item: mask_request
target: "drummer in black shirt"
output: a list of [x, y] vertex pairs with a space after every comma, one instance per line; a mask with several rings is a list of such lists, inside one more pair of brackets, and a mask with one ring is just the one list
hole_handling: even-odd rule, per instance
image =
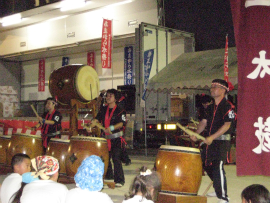
[[125, 184], [125, 179], [121, 160], [122, 148], [124, 144], [123, 133], [123, 128], [126, 124], [126, 111], [116, 104], [119, 99], [120, 99], [120, 95], [118, 91], [114, 89], [108, 89], [106, 95], [106, 105], [101, 105], [100, 109], [96, 117], [92, 122], [91, 127], [94, 127], [96, 122], [100, 123], [106, 128], [103, 132], [103, 137], [107, 138], [110, 159], [112, 158], [114, 165], [114, 171], [113, 173], [111, 161], [109, 159], [109, 164], [107, 172], [105, 179], [110, 179], [114, 178], [115, 186], [117, 187], [121, 187]]
[[47, 111], [41, 116], [43, 117], [38, 117], [38, 121], [40, 121], [33, 127], [25, 127], [32, 130], [36, 132], [37, 128], [41, 127], [41, 133], [43, 148], [43, 153], [45, 154], [49, 142], [51, 138], [60, 137], [61, 124], [62, 116], [60, 112], [55, 109], [55, 107], [57, 104], [56, 100], [54, 98], [50, 97], [46, 99], [46, 102], [45, 107]]
[[[234, 106], [226, 99], [226, 95], [229, 91], [228, 84], [225, 80], [219, 79], [214, 79], [212, 83], [210, 90], [211, 95], [214, 99], [214, 103], [209, 105], [206, 110], [199, 124], [196, 132], [199, 133], [203, 132], [204, 129], [206, 129], [206, 138], [205, 140], [206, 146], [203, 147], [202, 155], [203, 167], [207, 173], [209, 177], [213, 182], [213, 186], [215, 190], [215, 194], [219, 199], [220, 203], [230, 202], [227, 193], [227, 186], [225, 173], [223, 165], [227, 158], [227, 154], [229, 150], [230, 146], [230, 135], [233, 131], [233, 127], [232, 122], [234, 122], [236, 116], [234, 110]], [[198, 139], [194, 136], [190, 138], [195, 141]]]

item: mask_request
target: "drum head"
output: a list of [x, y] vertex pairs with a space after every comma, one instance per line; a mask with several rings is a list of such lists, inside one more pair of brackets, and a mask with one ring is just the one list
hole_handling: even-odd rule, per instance
[[97, 73], [92, 67], [88, 66], [83, 66], [77, 71], [76, 78], [76, 87], [77, 91], [81, 98], [83, 98], [86, 100], [92, 100], [99, 96], [99, 91], [100, 87], [99, 80]]
[[191, 152], [200, 153], [200, 150], [198, 148], [194, 148], [179, 146], [164, 145], [160, 146], [161, 151], [162, 150], [174, 151]]

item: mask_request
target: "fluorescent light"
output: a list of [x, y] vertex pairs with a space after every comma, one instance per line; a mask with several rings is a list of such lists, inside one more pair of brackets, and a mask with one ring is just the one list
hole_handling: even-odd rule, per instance
[[2, 26], [7, 26], [19, 23], [22, 21], [21, 14], [16, 14], [2, 18]]
[[85, 0], [64, 0], [66, 1], [62, 1], [60, 11], [64, 12], [65, 11], [76, 9], [80, 8], [85, 6], [86, 2]]
[[110, 4], [112, 5], [104, 6], [107, 7], [112, 7], [125, 4], [130, 3], [134, 0], [126, 0], [121, 2]]

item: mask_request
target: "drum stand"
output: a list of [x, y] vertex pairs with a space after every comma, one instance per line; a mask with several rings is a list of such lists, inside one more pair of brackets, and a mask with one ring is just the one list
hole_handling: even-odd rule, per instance
[[66, 113], [70, 115], [70, 122], [69, 135], [72, 136], [78, 136], [79, 132], [78, 127], [78, 115], [81, 114], [92, 114], [93, 118], [97, 115], [96, 108], [97, 103], [96, 100], [91, 100], [90, 102], [86, 103], [82, 103], [79, 101], [75, 99], [71, 99], [70, 104], [71, 108], [67, 109], [60, 109], [58, 110], [62, 113]]
[[207, 203], [207, 197], [205, 196], [193, 196], [183, 195], [169, 194], [160, 192], [158, 196], [158, 201], [155, 202], [158, 203], [169, 203], [167, 202], [174, 203]]

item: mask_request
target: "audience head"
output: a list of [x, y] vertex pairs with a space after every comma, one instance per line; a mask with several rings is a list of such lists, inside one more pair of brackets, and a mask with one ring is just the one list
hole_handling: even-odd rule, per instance
[[46, 180], [50, 179], [54, 181], [57, 181], [58, 177], [59, 163], [57, 159], [51, 156], [47, 156], [46, 155], [42, 156], [39, 156], [31, 160], [33, 168], [35, 169], [35, 172], [31, 172], [35, 179], [37, 177], [41, 179]]
[[79, 167], [76, 174], [74, 178], [76, 183], [76, 186], [84, 190], [95, 191], [100, 191], [103, 187], [104, 164], [100, 157], [96, 156], [95, 154], [84, 159], [80, 166]]
[[135, 178], [131, 186], [130, 191], [130, 195], [125, 199], [131, 198], [135, 195], [142, 195], [140, 196], [147, 198], [145, 199], [156, 201], [158, 193], [161, 187], [160, 177], [159, 176], [156, 171], [151, 171], [150, 169], [146, 169], [148, 168], [144, 166], [140, 168], [140, 172]]
[[241, 194], [242, 202], [243, 203], [270, 203], [270, 196], [269, 191], [262, 185], [258, 184], [254, 184], [247, 187], [243, 190]]
[[26, 154], [20, 153], [15, 154], [12, 158], [11, 163], [11, 164], [13, 172], [18, 173], [21, 175], [27, 172], [30, 172], [31, 170], [31, 161], [30, 157]]

